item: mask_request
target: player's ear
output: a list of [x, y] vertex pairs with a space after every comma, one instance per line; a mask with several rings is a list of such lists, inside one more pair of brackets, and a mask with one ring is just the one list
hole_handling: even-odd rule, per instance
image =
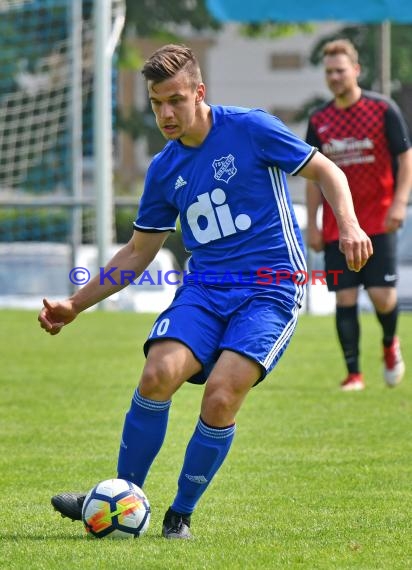
[[199, 83], [196, 88], [196, 96], [195, 103], [198, 104], [199, 104], [204, 101], [205, 97], [205, 93], [206, 91], [204, 83]]

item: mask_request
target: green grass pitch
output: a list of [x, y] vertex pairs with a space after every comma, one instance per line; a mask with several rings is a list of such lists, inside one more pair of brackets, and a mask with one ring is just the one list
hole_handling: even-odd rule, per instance
[[373, 314], [362, 314], [362, 360], [368, 389], [359, 393], [340, 393], [337, 386], [345, 373], [334, 333], [333, 317], [301, 316], [294, 339], [275, 371], [258, 387], [253, 390], [237, 418], [238, 429], [229, 457], [199, 504], [192, 520], [193, 542], [166, 541], [160, 537], [162, 518], [174, 495], [185, 447], [196, 423], [202, 388], [186, 384], [174, 398], [166, 441], [149, 474], [145, 489], [152, 506], [152, 524], [142, 539], [123, 541], [99, 540], [87, 538], [81, 524], [62, 519], [50, 506], [50, 495], [66, 490], [79, 491], [90, 489], [97, 481], [115, 476], [118, 446], [124, 417], [143, 364], [142, 344], [153, 322], [153, 315], [96, 312], [85, 314], [56, 337], [47, 336], [38, 326], [36, 313], [20, 311], [0, 311], [0, 361], [1, 365], [0, 436], [0, 568], [76, 570], [145, 569], [233, 570], [242, 569], [346, 569], [391, 570], [412, 568], [412, 429], [412, 314], [401, 314], [400, 333], [407, 370], [403, 384], [395, 389], [385, 388], [381, 374], [380, 332]]

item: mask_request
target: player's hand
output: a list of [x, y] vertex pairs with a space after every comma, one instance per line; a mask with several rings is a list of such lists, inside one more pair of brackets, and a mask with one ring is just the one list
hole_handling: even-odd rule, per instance
[[309, 227], [308, 225], [307, 232], [307, 245], [316, 252], [321, 252], [324, 248], [324, 244], [323, 240], [322, 233], [318, 228], [314, 227]]
[[71, 322], [76, 318], [77, 314], [70, 300], [59, 302], [53, 302], [43, 299], [43, 307], [38, 316], [38, 320], [41, 326], [48, 334], [55, 335], [59, 333], [63, 327]]
[[394, 200], [394, 201], [388, 210], [385, 221], [385, 228], [387, 232], [393, 232], [398, 230], [402, 225], [406, 217], [407, 209], [406, 203], [400, 202]]
[[340, 250], [345, 256], [348, 268], [353, 271], [359, 272], [373, 253], [373, 247], [370, 239], [362, 229], [358, 226], [357, 228], [350, 228], [347, 232], [340, 236]]

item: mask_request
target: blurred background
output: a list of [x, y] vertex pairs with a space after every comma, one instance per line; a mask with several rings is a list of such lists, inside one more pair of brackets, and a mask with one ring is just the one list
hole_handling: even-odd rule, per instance
[[[359, 50], [362, 67], [361, 86], [391, 95], [399, 104], [412, 129], [412, 24], [384, 21], [343, 22], [333, 19], [333, 2], [330, 20], [296, 22], [270, 20], [237, 22], [216, 19], [209, 6], [220, 2], [201, 0], [31, 0], [1, 0], [0, 9], [0, 307], [40, 308], [42, 296], [65, 297], [74, 289], [69, 277], [71, 268], [81, 266], [93, 273], [109, 258], [115, 247], [129, 240], [147, 168], [152, 156], [164, 146], [164, 140], [157, 130], [140, 73], [143, 61], [154, 49], [167, 42], [184, 42], [195, 50], [203, 69], [209, 103], [263, 108], [281, 118], [294, 132], [304, 138], [308, 113], [329, 97], [320, 63], [321, 48], [325, 42], [336, 37], [349, 37]], [[144, 287], [131, 287], [114, 297], [106, 307], [114, 309], [158, 312], [170, 302], [176, 288], [167, 284], [146, 282], [147, 297], [139, 295]], [[400, 237], [400, 295], [402, 309], [412, 309], [412, 211]], [[152, 271], [183, 270], [187, 258], [178, 231], [169, 238]], [[333, 312], [334, 299], [322, 286], [312, 292], [308, 310], [315, 313]], [[305, 231], [304, 183], [298, 178], [290, 178], [289, 184], [301, 228]], [[308, 252], [312, 266], [322, 267], [322, 258]]]

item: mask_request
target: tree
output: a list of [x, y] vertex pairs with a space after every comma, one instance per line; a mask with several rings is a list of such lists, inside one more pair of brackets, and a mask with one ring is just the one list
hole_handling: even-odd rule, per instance
[[119, 51], [119, 65], [125, 68], [136, 69], [141, 66], [142, 62], [140, 55], [136, 51], [134, 45], [131, 49], [127, 38], [135, 37], [159, 39], [165, 42], [181, 42], [184, 36], [191, 35], [200, 32], [214, 31], [220, 29], [221, 24], [210, 15], [206, 8], [205, 0], [170, 0], [166, 2], [162, 0], [126, 0], [126, 19]]
[[145, 37], [150, 37], [179, 36], [184, 28], [190, 31], [217, 30], [220, 26], [219, 22], [213, 18], [206, 8], [205, 0], [126, 0], [126, 32], [133, 29], [138, 36]]

